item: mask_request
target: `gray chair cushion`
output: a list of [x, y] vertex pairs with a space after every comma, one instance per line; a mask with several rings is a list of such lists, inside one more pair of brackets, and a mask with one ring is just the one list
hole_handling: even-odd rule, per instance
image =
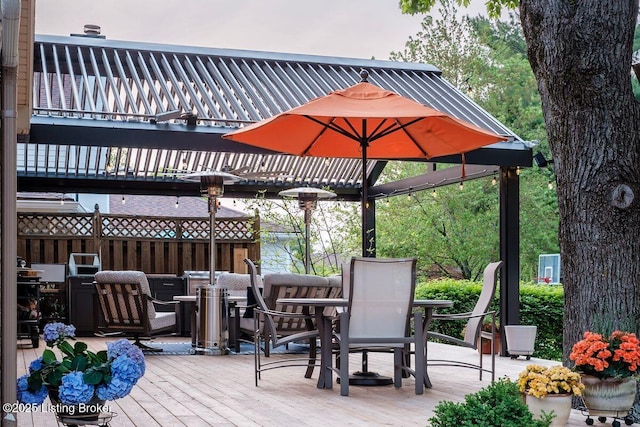
[[[133, 271], [129, 270], [117, 271], [107, 270], [95, 273], [95, 281], [99, 283], [137, 284], [138, 284], [141, 292], [151, 298], [150, 287], [145, 273], [140, 271]], [[147, 311], [149, 319], [155, 319], [157, 315], [153, 304], [150, 299], [147, 303]]]
[[[229, 296], [246, 296], [247, 289], [251, 287], [250, 277], [249, 274], [227, 273], [221, 273], [217, 278], [217, 285], [222, 288], [226, 289]], [[261, 279], [258, 275], [258, 282], [261, 287]]]
[[155, 318], [150, 320], [149, 323], [152, 331], [171, 327], [176, 324], [176, 316], [175, 312], [157, 312]]

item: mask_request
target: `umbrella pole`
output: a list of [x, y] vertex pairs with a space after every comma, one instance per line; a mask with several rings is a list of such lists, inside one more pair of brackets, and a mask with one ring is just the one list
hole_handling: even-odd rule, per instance
[[304, 210], [305, 230], [305, 273], [308, 274], [310, 273], [310, 235], [311, 213], [311, 208], [306, 206]]
[[[368, 232], [367, 215], [367, 163], [367, 150], [368, 142], [366, 138], [366, 119], [363, 122], [363, 136], [361, 140], [362, 156], [362, 198], [361, 202], [362, 220], [362, 256], [365, 257], [375, 255], [368, 252], [367, 239]], [[374, 386], [379, 386], [388, 385], [393, 383], [393, 379], [368, 370], [368, 353], [365, 349], [362, 354], [362, 371], [354, 372], [349, 379], [349, 384], [353, 385]]]
[[368, 228], [367, 219], [367, 170], [367, 152], [368, 141], [364, 137], [366, 134], [366, 121], [363, 121], [363, 139], [361, 140], [362, 156], [362, 197], [361, 204], [362, 226], [362, 256], [365, 257], [369, 256], [367, 249], [367, 226]]

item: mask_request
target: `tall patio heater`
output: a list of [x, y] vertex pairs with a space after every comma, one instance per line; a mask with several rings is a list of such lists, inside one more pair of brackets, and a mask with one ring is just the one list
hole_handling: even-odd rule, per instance
[[309, 187], [300, 187], [281, 191], [279, 195], [286, 198], [289, 197], [298, 199], [299, 208], [304, 211], [305, 231], [305, 273], [310, 274], [310, 228], [312, 211], [317, 207], [317, 201], [320, 199], [327, 199], [336, 197], [336, 194], [330, 191]]
[[197, 335], [196, 344], [196, 352], [209, 355], [225, 355], [228, 351], [228, 323], [226, 307], [226, 297], [224, 290], [215, 286], [216, 224], [215, 217], [218, 206], [218, 198], [224, 194], [224, 184], [230, 185], [242, 179], [235, 175], [229, 173], [217, 171], [205, 171], [192, 173], [181, 176], [182, 180], [200, 183], [201, 194], [208, 197], [208, 209], [210, 217], [209, 250], [209, 285], [201, 285], [196, 288], [197, 317], [196, 322]]

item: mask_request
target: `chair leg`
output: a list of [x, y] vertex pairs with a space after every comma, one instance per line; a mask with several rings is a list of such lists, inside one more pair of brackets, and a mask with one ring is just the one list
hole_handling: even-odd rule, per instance
[[271, 338], [269, 335], [265, 335], [264, 354], [265, 357], [270, 357], [270, 344]]
[[[261, 379], [260, 351], [260, 347], [261, 335], [259, 325], [259, 317], [260, 317], [257, 313], [254, 317], [254, 367], [255, 385], [257, 388], [259, 379]], [[268, 345], [267, 341], [264, 345]]]
[[306, 378], [311, 378], [314, 369], [316, 364], [317, 356], [317, 345], [316, 338], [311, 338], [310, 343], [309, 360], [305, 375], [303, 376]]
[[[423, 394], [426, 376], [426, 342], [422, 339], [422, 335], [417, 330], [414, 336], [415, 364], [414, 376], [415, 378], [415, 393], [419, 395]], [[414, 318], [415, 320], [415, 324], [421, 325], [423, 322], [422, 314], [416, 313]]]
[[254, 367], [255, 385], [257, 388], [259, 379], [261, 379], [260, 374], [260, 335], [258, 330], [254, 334]]
[[404, 363], [404, 352], [399, 348], [393, 348], [394, 358], [394, 387], [398, 388], [402, 387], [402, 372], [404, 371], [403, 367]]
[[[482, 380], [483, 372], [483, 361], [482, 342], [483, 338], [481, 336], [479, 342], [480, 343], [479, 348], [480, 359], [479, 364], [480, 369], [479, 370], [479, 378], [480, 382]], [[493, 338], [489, 338], [490, 344], [490, 350], [491, 354], [493, 354], [494, 346]]]
[[491, 357], [491, 367], [492, 365], [491, 372], [491, 382], [493, 383], [495, 380], [495, 354], [496, 353], [492, 352]]
[[347, 313], [343, 312], [341, 315], [341, 323], [340, 321], [341, 328], [340, 351], [340, 380], [341, 396], [348, 396], [349, 392], [349, 361], [348, 322]]

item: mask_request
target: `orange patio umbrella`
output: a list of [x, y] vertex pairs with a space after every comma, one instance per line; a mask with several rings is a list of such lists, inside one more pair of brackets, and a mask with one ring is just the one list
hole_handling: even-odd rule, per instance
[[223, 135], [227, 139], [287, 154], [302, 156], [341, 158], [362, 158], [362, 214], [363, 256], [366, 256], [366, 159], [422, 159], [464, 153], [492, 143], [508, 139], [402, 96], [367, 82], [368, 73], [363, 69], [361, 82], [345, 89], [335, 91], [272, 117]]

